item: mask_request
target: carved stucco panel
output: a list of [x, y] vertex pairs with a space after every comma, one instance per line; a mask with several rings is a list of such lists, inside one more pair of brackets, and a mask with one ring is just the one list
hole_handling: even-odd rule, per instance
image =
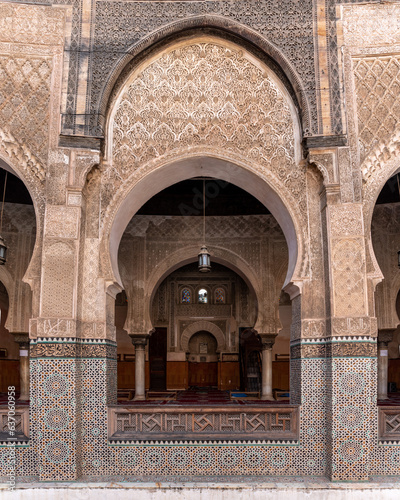
[[332, 336], [336, 336], [340, 337], [347, 336], [368, 336], [376, 334], [377, 330], [376, 325], [376, 319], [366, 316], [361, 317], [333, 318], [332, 319]]
[[45, 224], [45, 233], [47, 238], [58, 238], [77, 239], [79, 234], [80, 208], [76, 207], [57, 206], [47, 205], [46, 209]]
[[353, 59], [355, 84], [357, 97], [358, 121], [360, 156], [364, 178], [368, 178], [379, 166], [378, 161], [385, 148], [389, 148], [393, 137], [397, 136], [399, 131], [400, 109], [400, 57], [395, 55], [382, 57], [366, 57]]
[[347, 5], [342, 7], [343, 11], [343, 32], [346, 45], [358, 47], [383, 46], [396, 44], [400, 43], [399, 18], [400, 20], [400, 5], [391, 3], [381, 4], [374, 3], [369, 5]]
[[330, 207], [329, 214], [330, 230], [335, 237], [344, 236], [348, 236], [363, 235], [364, 231], [363, 229], [362, 208], [361, 204], [344, 204], [342, 205], [335, 205]]
[[81, 279], [82, 289], [82, 308], [81, 319], [87, 321], [97, 321], [104, 318], [104, 307], [105, 307], [102, 288], [99, 279], [99, 240], [86, 238], [84, 242], [83, 258], [82, 275]]
[[311, 320], [303, 319], [302, 322], [302, 337], [307, 338], [321, 338], [325, 337], [326, 333], [326, 319], [315, 319]]
[[51, 318], [72, 318], [74, 314], [74, 303], [76, 279], [75, 280], [76, 260], [76, 251], [72, 243], [54, 240], [44, 244], [44, 252], [42, 278], [41, 305], [41, 316]]
[[[41, 180], [41, 169], [36, 163], [44, 165], [47, 160], [49, 132], [49, 112], [52, 65], [52, 57], [39, 57], [19, 55], [0, 54], [0, 91], [1, 95], [0, 106], [0, 121], [7, 124], [8, 130], [4, 130], [3, 134], [14, 137], [24, 150], [24, 156]], [[27, 157], [30, 150], [32, 157]], [[8, 138], [2, 140], [12, 141]]]
[[262, 69], [241, 50], [233, 46], [226, 47], [216, 42], [208, 41], [181, 46], [163, 53], [147, 67], [139, 71], [125, 89], [111, 118], [111, 134], [108, 147], [110, 161], [103, 165], [102, 211], [105, 212], [112, 199], [119, 196], [120, 186], [140, 168], [140, 177], [158, 160], [198, 154], [224, 156], [240, 155], [246, 163], [250, 161], [262, 172], [266, 173], [297, 199], [297, 206], [302, 216], [306, 218], [306, 204], [304, 198], [304, 168], [297, 164], [299, 159], [298, 122], [290, 99], [270, 75], [266, 69]]
[[[295, 120], [286, 95], [268, 74], [257, 66], [237, 48], [223, 46], [215, 42], [198, 43], [167, 51], [138, 74], [120, 98], [112, 122], [112, 152], [113, 164], [122, 182], [137, 165], [180, 149], [205, 145], [217, 148], [240, 152], [246, 151], [248, 156], [265, 168], [274, 168], [278, 175], [290, 183], [289, 173], [295, 174], [296, 139]], [[118, 178], [114, 178], [114, 183], [118, 184]]]
[[333, 305], [333, 316], [340, 317], [347, 317], [362, 316], [367, 313], [365, 296], [366, 292], [365, 267], [365, 254], [363, 238], [352, 237], [354, 238], [337, 238], [332, 240], [332, 255], [331, 259], [332, 273]]
[[64, 27], [66, 11], [64, 8], [36, 6], [32, 5], [17, 5], [10, 3], [4, 3], [0, 5], [0, 42], [9, 41], [15, 43], [26, 43], [30, 44], [34, 43], [44, 45], [62, 45], [64, 42]]

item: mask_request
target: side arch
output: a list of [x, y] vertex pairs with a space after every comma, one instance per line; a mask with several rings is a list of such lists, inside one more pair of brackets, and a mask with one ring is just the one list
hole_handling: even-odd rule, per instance
[[5, 328], [9, 330], [11, 334], [12, 333], [10, 324], [12, 323], [11, 319], [12, 319], [14, 312], [14, 290], [15, 288], [14, 281], [10, 273], [4, 266], [0, 266], [0, 282], [2, 282], [5, 287], [7, 291], [9, 302], [9, 306], [7, 318], [5, 325]]
[[384, 277], [379, 265], [373, 248], [371, 231], [372, 229], [372, 219], [377, 199], [385, 184], [390, 178], [400, 172], [400, 162], [398, 156], [393, 156], [386, 162], [380, 163], [380, 169], [372, 175], [367, 177], [365, 183], [363, 191], [363, 200], [364, 222], [366, 237], [366, 246], [369, 256], [369, 269], [366, 270], [373, 281], [374, 287], [383, 280]]
[[[17, 176], [24, 184], [28, 190], [32, 200], [35, 214], [36, 228], [36, 239], [31, 258], [22, 280], [29, 285], [33, 293], [38, 291], [39, 287], [41, 262], [41, 247], [45, 208], [44, 189], [45, 172], [44, 168], [29, 150], [26, 146], [21, 146], [15, 138], [4, 129], [0, 131], [0, 163], [0, 167]], [[32, 300], [32, 309], [36, 303], [36, 308], [34, 314], [38, 313], [38, 301]]]
[[188, 352], [189, 348], [189, 341], [192, 336], [196, 333], [203, 330], [207, 331], [215, 337], [217, 341], [217, 348], [218, 352], [224, 351], [225, 345], [225, 337], [222, 331], [218, 326], [211, 322], [205, 320], [201, 320], [191, 324], [183, 331], [180, 342], [181, 348], [183, 352]]

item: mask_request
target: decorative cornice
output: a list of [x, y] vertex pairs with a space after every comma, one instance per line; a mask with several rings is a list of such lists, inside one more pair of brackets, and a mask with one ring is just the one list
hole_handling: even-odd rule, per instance
[[291, 355], [292, 359], [307, 358], [324, 358], [347, 357], [370, 357], [372, 358], [377, 356], [377, 346], [375, 341], [362, 341], [358, 340], [352, 341], [342, 341], [301, 342], [291, 345]]
[[195, 440], [197, 441], [189, 440], [150, 440], [143, 441], [131, 440], [122, 440], [124, 439], [114, 440], [110, 439], [108, 442], [108, 446], [116, 447], [117, 446], [155, 446], [153, 445], [162, 446], [174, 445], [177, 446], [201, 446], [205, 445], [218, 446], [225, 445], [236, 446], [245, 445], [243, 446], [255, 445], [259, 446], [264, 445], [288, 446], [299, 445], [299, 441], [295, 439], [259, 440], [228, 440], [224, 441], [216, 440]]

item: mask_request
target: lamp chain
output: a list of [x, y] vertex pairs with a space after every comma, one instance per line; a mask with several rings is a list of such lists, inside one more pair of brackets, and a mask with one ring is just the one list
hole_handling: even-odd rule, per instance
[[8, 173], [6, 170], [5, 175], [5, 177], [3, 193], [2, 203], [0, 221], [0, 235], [2, 231], [3, 215], [4, 206], [5, 198], [6, 187], [7, 181], [7, 177]]
[[203, 179], [203, 242], [205, 246], [205, 179]]

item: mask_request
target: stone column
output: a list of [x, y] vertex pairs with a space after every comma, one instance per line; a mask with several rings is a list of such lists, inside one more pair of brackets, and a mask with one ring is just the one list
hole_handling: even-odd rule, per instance
[[145, 400], [145, 350], [147, 339], [143, 338], [144, 339], [132, 339], [132, 342], [135, 347], [135, 393], [134, 400]]
[[274, 400], [272, 392], [272, 348], [275, 341], [276, 333], [271, 335], [261, 336], [262, 346], [262, 366], [261, 389], [261, 396], [260, 396], [262, 400]]
[[392, 340], [395, 329], [386, 329], [378, 331], [378, 396], [377, 396], [380, 400], [388, 398], [387, 392], [388, 384], [388, 345]]
[[30, 398], [29, 394], [30, 390], [30, 379], [29, 356], [29, 335], [24, 333], [15, 335], [15, 341], [19, 344], [20, 364], [20, 395], [19, 400], [29, 400]]

